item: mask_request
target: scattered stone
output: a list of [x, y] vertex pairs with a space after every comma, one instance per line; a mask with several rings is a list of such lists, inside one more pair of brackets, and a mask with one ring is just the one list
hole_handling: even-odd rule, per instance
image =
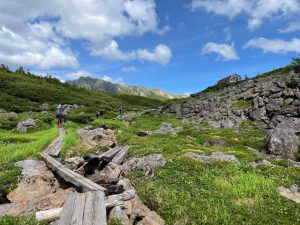
[[203, 145], [210, 146], [218, 146], [229, 147], [230, 145], [230, 144], [223, 140], [217, 139], [213, 139], [211, 140], [207, 140], [203, 142]]
[[209, 163], [213, 161], [220, 161], [224, 162], [235, 163], [239, 164], [240, 163], [238, 159], [233, 155], [226, 154], [218, 151], [217, 152], [213, 152], [210, 156], [201, 155], [196, 153], [191, 152], [185, 153], [185, 156], [187, 156], [195, 160], [200, 161], [204, 163]]
[[268, 167], [272, 167], [273, 165], [270, 161], [266, 160], [258, 160], [260, 161], [250, 163], [251, 167], [255, 168], [259, 166]]
[[63, 111], [68, 114], [70, 111], [74, 110], [80, 108], [78, 107], [81, 107], [76, 104], [72, 105], [68, 104], [64, 104], [62, 107]]
[[113, 221], [111, 220], [115, 219], [119, 220], [123, 225], [131, 225], [130, 221], [124, 210], [122, 210], [121, 206], [115, 206], [111, 211], [109, 214], [109, 221]]
[[293, 118], [293, 117], [282, 121], [276, 128], [279, 128], [288, 130], [293, 132], [297, 134], [299, 134], [300, 132], [300, 118]]
[[165, 223], [158, 214], [153, 211], [151, 211], [151, 212], [147, 214], [143, 220], [137, 223], [137, 225], [164, 225]]
[[81, 157], [74, 157], [70, 158], [64, 159], [66, 160], [64, 161], [72, 165], [72, 167], [77, 168], [78, 168], [82, 165], [84, 164], [84, 159]]
[[253, 111], [252, 110], [249, 114], [249, 117], [254, 120], [261, 120], [261, 118], [262, 118], [266, 115], [266, 111], [265, 107], [261, 107], [263, 108], [259, 108]]
[[298, 136], [292, 131], [280, 128], [276, 128], [276, 129], [269, 131], [267, 135], [266, 142], [267, 148], [270, 154], [283, 156], [283, 158], [294, 159], [295, 157], [294, 153], [298, 152], [298, 147], [300, 143], [299, 140]]
[[99, 128], [95, 128], [91, 126], [87, 126], [87, 127], [78, 130], [78, 133], [81, 140], [84, 146], [88, 148], [92, 148], [98, 145], [103, 146], [111, 147], [115, 147], [117, 145], [117, 141], [115, 135], [115, 131], [110, 129]]
[[21, 132], [22, 133], [26, 133], [29, 128], [36, 128], [37, 126], [34, 120], [30, 118], [26, 120], [18, 123], [17, 127], [17, 131]]
[[40, 104], [42, 105], [40, 106], [42, 110], [46, 111], [50, 110], [48, 109], [50, 108], [48, 103], [42, 103], [44, 104]]
[[0, 110], [0, 118], [15, 117], [17, 116], [17, 114], [13, 112], [6, 112], [5, 110], [1, 109]]
[[278, 189], [279, 194], [286, 198], [291, 200], [297, 203], [300, 203], [300, 196], [299, 189], [297, 185], [292, 185], [290, 188], [280, 187]]
[[178, 132], [182, 131], [183, 129], [184, 128], [180, 127], [173, 128], [171, 124], [167, 123], [163, 123], [160, 128], [160, 129], [153, 131], [142, 131], [138, 132], [138, 136], [146, 136], [156, 134], [171, 134], [175, 135]]
[[160, 166], [164, 166], [166, 163], [166, 161], [162, 154], [155, 154], [151, 155], [145, 156], [141, 158], [132, 158], [128, 161], [123, 164], [122, 169], [125, 174], [132, 171], [139, 170], [143, 170], [145, 175], [146, 176], [153, 175], [153, 169]]
[[117, 118], [119, 120], [131, 120], [139, 117], [143, 114], [142, 113], [130, 112], [132, 113], [121, 114], [123, 115], [118, 115]]

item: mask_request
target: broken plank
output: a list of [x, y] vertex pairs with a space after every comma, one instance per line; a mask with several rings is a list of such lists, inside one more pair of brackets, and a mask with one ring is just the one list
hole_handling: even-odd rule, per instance
[[94, 192], [87, 192], [85, 204], [84, 211], [83, 224], [91, 224], [93, 223], [94, 213], [94, 200], [95, 196]]
[[121, 165], [123, 162], [128, 152], [129, 148], [129, 146], [124, 146], [119, 152], [112, 160], [112, 162], [118, 165]]
[[41, 153], [47, 166], [54, 172], [67, 182], [71, 183], [74, 186], [78, 189], [82, 190], [83, 192], [97, 190], [104, 190], [106, 189], [97, 184], [84, 177], [62, 165], [61, 163], [44, 153]]

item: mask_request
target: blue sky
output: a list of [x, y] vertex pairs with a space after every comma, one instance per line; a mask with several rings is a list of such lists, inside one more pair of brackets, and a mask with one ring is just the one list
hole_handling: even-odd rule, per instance
[[50, 73], [64, 80], [74, 79], [80, 76], [92, 76], [115, 82], [152, 88], [159, 88], [177, 94], [197, 92], [215, 83], [223, 77], [235, 73], [251, 77], [263, 72], [287, 65], [295, 57], [300, 53], [300, 0], [160, 0], [116, 0], [112, 1], [106, 0], [55, 0], [44, 3], [38, 0], [10, 1], [0, 0], [0, 63], [4, 63], [14, 68], [21, 65], [30, 70], [42, 74]]

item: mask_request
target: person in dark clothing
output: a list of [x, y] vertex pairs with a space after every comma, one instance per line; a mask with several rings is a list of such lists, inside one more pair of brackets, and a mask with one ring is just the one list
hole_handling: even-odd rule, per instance
[[62, 125], [62, 121], [63, 113], [61, 105], [59, 104], [57, 107], [56, 112], [57, 126], [61, 127], [60, 126]]
[[99, 118], [100, 115], [101, 117], [101, 114], [98, 110], [96, 113], [96, 117]]
[[123, 106], [122, 105], [119, 109], [120, 116], [121, 114], [122, 116], [125, 112], [125, 107]]

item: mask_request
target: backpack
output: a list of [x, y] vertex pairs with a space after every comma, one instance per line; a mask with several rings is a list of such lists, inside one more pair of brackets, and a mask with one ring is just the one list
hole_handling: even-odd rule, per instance
[[56, 112], [56, 116], [61, 116], [62, 111], [60, 110], [62, 109], [57, 109]]

